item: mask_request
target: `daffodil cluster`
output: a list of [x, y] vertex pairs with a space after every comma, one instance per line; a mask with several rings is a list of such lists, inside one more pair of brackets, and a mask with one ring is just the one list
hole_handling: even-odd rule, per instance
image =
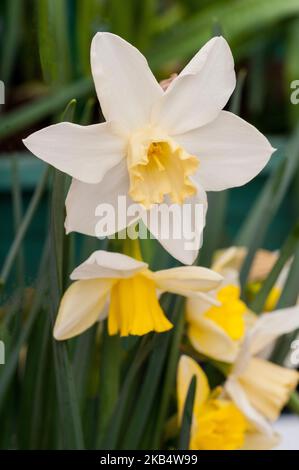
[[[184, 239], [160, 238], [161, 226], [166, 223], [164, 219], [154, 223], [146, 216], [162, 204], [192, 205], [200, 202], [204, 208], [204, 218], [207, 210], [206, 191], [218, 191], [245, 184], [259, 173], [267, 163], [274, 149], [258, 130], [232, 113], [223, 110], [234, 90], [236, 81], [232, 54], [226, 41], [221, 37], [214, 37], [198, 52], [184, 69], [164, 87], [158, 83], [141, 53], [118, 36], [108, 33], [97, 33], [91, 44], [91, 69], [105, 122], [88, 126], [82, 126], [66, 122], [50, 126], [29, 136], [24, 143], [36, 156], [73, 177], [67, 197], [65, 228], [67, 233], [74, 231], [94, 236], [97, 219], [96, 207], [101, 203], [108, 203], [116, 208], [119, 195], [140, 206], [139, 218], [172, 256], [187, 265], [194, 263], [201, 245], [203, 226], [192, 225], [197, 236], [187, 251]], [[275, 447], [279, 438], [270, 425], [278, 416], [298, 382], [298, 372], [275, 365], [267, 360], [265, 350], [277, 337], [299, 327], [299, 306], [263, 314], [259, 317], [253, 314], [241, 298], [237, 268], [244, 257], [242, 250], [230, 249], [217, 258], [211, 269], [193, 265], [152, 271], [144, 261], [119, 253], [97, 250], [71, 273], [72, 283], [62, 297], [53, 333], [57, 340], [64, 340], [80, 334], [96, 323], [107, 318], [109, 335], [144, 335], [151, 332], [162, 333], [174, 327], [159, 303], [160, 294], [166, 292], [186, 297], [186, 333], [184, 346], [189, 352], [179, 358], [177, 375], [177, 422], [181, 421], [191, 377], [196, 376], [196, 390], [190, 440], [190, 449], [261, 449]], [[219, 366], [226, 377], [214, 391], [204, 370], [207, 363]], [[136, 223], [137, 219], [125, 216], [119, 230]], [[277, 289], [269, 300], [267, 310], [273, 310], [277, 299]]]

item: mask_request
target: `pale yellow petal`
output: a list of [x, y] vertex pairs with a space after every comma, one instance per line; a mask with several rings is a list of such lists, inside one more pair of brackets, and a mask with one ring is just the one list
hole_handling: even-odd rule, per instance
[[87, 280], [82, 280], [72, 283], [65, 293], [61, 301], [54, 328], [54, 337], [58, 340], [64, 340], [75, 336], [83, 332], [99, 320], [114, 281], [110, 279], [91, 279]]
[[299, 379], [299, 375], [297, 371], [282, 367], [260, 358], [251, 358], [245, 371], [239, 376], [239, 380], [252, 406], [268, 419], [274, 421], [278, 418], [281, 411], [288, 401], [291, 393], [297, 386]]
[[179, 360], [177, 374], [177, 387], [178, 407], [179, 419], [181, 419], [187, 394], [188, 392], [189, 386], [194, 375], [196, 378], [196, 388], [194, 404], [194, 414], [197, 415], [197, 414], [207, 400], [210, 393], [210, 389], [207, 378], [205, 374], [201, 368], [195, 360], [185, 355], [182, 355]]

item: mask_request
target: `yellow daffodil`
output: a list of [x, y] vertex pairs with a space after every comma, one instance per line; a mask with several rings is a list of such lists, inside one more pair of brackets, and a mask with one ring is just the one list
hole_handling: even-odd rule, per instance
[[265, 449], [274, 447], [278, 442], [277, 436], [270, 427], [271, 431], [253, 422], [247, 418], [239, 408], [221, 389], [211, 391], [206, 375], [194, 359], [184, 355], [179, 360], [177, 375], [177, 393], [179, 422], [181, 420], [188, 389], [193, 376], [196, 376], [196, 388], [191, 428], [190, 447], [191, 450], [212, 450]]
[[[95, 35], [91, 47], [91, 67], [97, 93], [106, 122], [88, 126], [82, 126], [66, 122], [50, 126], [29, 136], [24, 142], [27, 148], [40, 158], [74, 177], [66, 202], [67, 213], [66, 226], [67, 232], [75, 231], [94, 236], [98, 219], [95, 209], [101, 203], [109, 203], [115, 208], [118, 203], [118, 196], [123, 196], [140, 206], [140, 215], [150, 232], [161, 241], [165, 220], [158, 223], [146, 214], [154, 209], [156, 204], [187, 203], [192, 207], [200, 203], [206, 212], [207, 204], [205, 191], [217, 191], [245, 184], [260, 172], [266, 164], [274, 150], [265, 137], [252, 126], [233, 114], [222, 110], [234, 90], [236, 81], [232, 54], [226, 41], [221, 37], [214, 37], [200, 50], [165, 90], [159, 85], [148, 66], [147, 61], [137, 49], [116, 35], [102, 32]], [[192, 264], [196, 257], [200, 246], [203, 226], [192, 221], [192, 232], [197, 234], [190, 249], [186, 249], [184, 236], [179, 241], [173, 236], [163, 240], [163, 246], [175, 257], [186, 264]], [[125, 216], [118, 231], [136, 220]]]
[[199, 352], [214, 359], [230, 363], [234, 361], [238, 352], [239, 346], [245, 335], [246, 325], [250, 318], [246, 305], [240, 299], [240, 289], [238, 283], [238, 273], [232, 270], [225, 270], [223, 280], [216, 289], [210, 292], [209, 296], [214, 298], [218, 305], [212, 305], [203, 298], [188, 298], [186, 305], [186, 316], [188, 324], [188, 336], [193, 347]]
[[297, 371], [285, 368], [272, 363], [260, 357], [260, 356], [267, 346], [280, 336], [286, 333], [293, 331], [299, 327], [299, 306], [292, 307], [261, 315], [247, 333], [246, 337], [240, 348], [231, 373], [228, 378], [225, 385], [225, 389], [229, 395], [243, 411], [248, 417], [259, 414], [268, 420], [275, 421], [278, 417], [283, 407], [288, 401], [291, 393], [297, 386], [299, 379], [299, 375]]
[[171, 292], [186, 296], [200, 296], [218, 285], [221, 280], [221, 276], [206, 268], [198, 267], [181, 267], [153, 272], [149, 270], [147, 264], [126, 255], [99, 250], [93, 253], [88, 259], [75, 269], [71, 275], [71, 279], [76, 280], [67, 290], [62, 298], [54, 329], [54, 335], [56, 339], [63, 340], [78, 335], [98, 321], [108, 316], [108, 332], [113, 335], [119, 332], [122, 336], [133, 335], [143, 335], [151, 331], [163, 332], [168, 330], [173, 326], [165, 315], [159, 303], [157, 292]]

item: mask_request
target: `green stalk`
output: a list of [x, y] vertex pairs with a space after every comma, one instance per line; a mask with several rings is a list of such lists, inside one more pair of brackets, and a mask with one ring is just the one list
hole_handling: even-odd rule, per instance
[[250, 307], [254, 312], [258, 314], [262, 312], [265, 303], [270, 292], [274, 286], [277, 279], [280, 273], [287, 262], [294, 252], [298, 244], [299, 240], [299, 221], [288, 237], [281, 250], [279, 257], [273, 267], [267, 278], [264, 282], [261, 288], [250, 305]]
[[184, 329], [185, 316], [182, 312], [178, 319], [174, 328], [168, 359], [166, 367], [165, 377], [163, 385], [162, 394], [159, 405], [158, 413], [153, 432], [152, 447], [154, 449], [160, 448], [160, 442], [170, 405], [170, 399], [175, 387], [176, 374], [179, 355], [179, 348]]
[[196, 388], [196, 378], [197, 377], [193, 376], [189, 386], [187, 394], [183, 412], [181, 428], [179, 438], [179, 443], [178, 448], [181, 450], [188, 450], [189, 448], [190, 439], [192, 422], [193, 414], [193, 410]]
[[[146, 373], [141, 391], [128, 427], [122, 444], [122, 449], [137, 449], [141, 440], [150, 415], [151, 409], [158, 390], [169, 347], [170, 342], [172, 335], [171, 329], [169, 332], [159, 334], [155, 336], [153, 351], [151, 355]], [[175, 324], [182, 313], [181, 312], [183, 301], [182, 297], [174, 298], [174, 304], [172, 313], [170, 316], [171, 321]]]
[[102, 340], [100, 361], [99, 402], [99, 424], [98, 428], [99, 436], [99, 441], [103, 438], [105, 431], [113, 413], [119, 395], [120, 387], [121, 354], [121, 341], [119, 335], [109, 336], [107, 328], [107, 321], [105, 323], [102, 335]]

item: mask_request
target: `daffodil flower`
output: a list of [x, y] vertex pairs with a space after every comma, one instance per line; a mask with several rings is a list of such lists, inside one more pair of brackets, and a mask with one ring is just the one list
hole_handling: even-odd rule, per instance
[[[94, 236], [98, 220], [96, 209], [100, 203], [108, 203], [117, 208], [120, 195], [140, 206], [140, 216], [150, 231], [174, 257], [186, 264], [192, 264], [200, 247], [203, 225], [192, 220], [192, 233], [197, 233], [187, 251], [184, 237], [179, 240], [174, 236], [164, 237], [163, 224], [169, 224], [163, 218], [157, 223], [155, 217], [147, 217], [160, 203], [190, 204], [193, 208], [200, 203], [204, 208], [204, 216], [207, 206], [205, 191], [217, 191], [245, 184], [259, 173], [266, 164], [274, 150], [264, 136], [252, 126], [233, 114], [222, 110], [230, 98], [236, 83], [233, 58], [227, 42], [221, 37], [215, 37], [206, 44], [164, 91], [154, 77], [144, 57], [138, 50], [121, 38], [111, 33], [96, 33], [91, 46], [91, 67], [97, 93], [106, 123], [84, 126], [65, 122], [47, 127], [29, 136], [23, 143], [38, 157], [74, 177], [66, 202], [67, 216], [65, 225], [67, 232], [75, 231]], [[136, 220], [125, 216], [119, 231]]]
[[244, 338], [247, 326], [252, 320], [252, 315], [248, 310], [247, 306], [240, 298], [240, 290], [238, 278], [238, 272], [232, 269], [226, 268], [221, 271], [223, 278], [222, 282], [213, 290], [209, 294], [209, 299], [214, 298], [215, 304], [213, 305], [204, 298], [188, 298], [186, 304], [186, 315], [188, 326], [187, 333], [192, 346], [199, 352], [209, 357], [222, 362], [232, 363], [236, 358], [240, 345]]
[[268, 449], [274, 447], [279, 442], [276, 434], [272, 429], [272, 434], [266, 433], [264, 428], [257, 426], [247, 418], [235, 403], [228, 397], [224, 395], [220, 386], [217, 390], [211, 391], [207, 378], [204, 372], [193, 358], [183, 355], [179, 361], [177, 375], [177, 391], [179, 422], [181, 419], [188, 389], [193, 376], [196, 376], [196, 388], [191, 428], [190, 447], [191, 450], [234, 450], [245, 449], [249, 450], [260, 449]]
[[282, 367], [268, 361], [260, 357], [265, 348], [281, 335], [291, 332], [299, 327], [299, 306], [296, 306], [261, 315], [249, 331], [247, 332], [246, 337], [239, 351], [231, 372], [227, 380], [224, 388], [229, 395], [248, 418], [258, 423], [262, 422], [262, 417], [274, 422], [278, 417], [283, 407], [288, 401], [291, 393], [297, 386], [299, 379], [299, 375], [297, 371]]
[[163, 332], [171, 329], [172, 325], [165, 315], [159, 303], [158, 292], [168, 292], [175, 293], [185, 296], [205, 296], [205, 293], [215, 287], [222, 279], [220, 275], [206, 268], [198, 267], [181, 267], [153, 272], [149, 270], [147, 264], [123, 254], [106, 252], [100, 250], [95, 252], [72, 272], [71, 279], [76, 280], [67, 290], [62, 298], [54, 329], [54, 338], [63, 340], [80, 334], [98, 321], [108, 317], [108, 333], [112, 335], [119, 333], [123, 336], [131, 335], [143, 335], [151, 331]]

